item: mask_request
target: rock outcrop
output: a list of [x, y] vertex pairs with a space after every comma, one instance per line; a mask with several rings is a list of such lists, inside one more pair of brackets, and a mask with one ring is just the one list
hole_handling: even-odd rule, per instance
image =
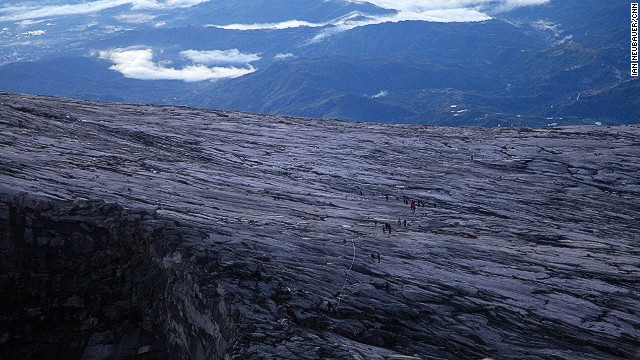
[[351, 123], [174, 107], [104, 104], [55, 98], [0, 93], [0, 357], [12, 359], [128, 358], [139, 359], [482, 359], [637, 359], [640, 355], [640, 127], [580, 127], [541, 129], [438, 128]]

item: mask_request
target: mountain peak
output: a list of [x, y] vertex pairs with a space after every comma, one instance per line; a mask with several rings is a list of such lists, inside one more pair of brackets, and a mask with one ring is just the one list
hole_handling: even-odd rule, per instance
[[0, 93], [0, 131], [3, 159], [0, 169], [1, 288], [0, 356], [24, 358], [116, 358], [139, 356], [158, 358], [335, 359], [515, 358], [557, 356], [565, 359], [628, 358], [637, 352], [639, 300], [635, 293], [638, 275], [637, 227], [640, 130], [639, 126], [530, 129], [449, 128], [343, 122], [184, 107], [98, 103], [59, 98]]

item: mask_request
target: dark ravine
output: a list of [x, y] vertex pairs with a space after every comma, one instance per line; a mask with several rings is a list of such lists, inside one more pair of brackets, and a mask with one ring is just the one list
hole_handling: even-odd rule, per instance
[[[67, 99], [0, 93], [0, 358], [15, 359], [483, 359], [640, 359], [640, 127], [577, 127], [542, 129], [437, 128], [339, 122], [187, 108], [92, 103]], [[403, 201], [403, 196], [422, 201], [415, 215]], [[384, 221], [392, 224], [392, 234], [381, 233]]]
[[[184, 266], [182, 256], [190, 256], [189, 261], [217, 267], [217, 254], [196, 254], [190, 243], [201, 242], [203, 232], [177, 226], [172, 222], [161, 220], [152, 212], [126, 210], [119, 206], [97, 200], [64, 202], [32, 197], [26, 194], [4, 195], [1, 199], [2, 251], [2, 310], [3, 338], [2, 358], [124, 358], [159, 359], [179, 357], [200, 358], [228, 358], [237, 336], [221, 288], [199, 289], [194, 280], [200, 276], [191, 273], [191, 265]], [[215, 299], [213, 309], [207, 299]], [[181, 252], [174, 251], [179, 245]]]

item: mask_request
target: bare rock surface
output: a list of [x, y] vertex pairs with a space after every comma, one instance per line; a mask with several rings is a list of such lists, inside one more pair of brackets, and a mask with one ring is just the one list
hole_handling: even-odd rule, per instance
[[[0, 93], [0, 288], [0, 358], [12, 358], [381, 359], [638, 359], [640, 355], [640, 127], [576, 127], [545, 129], [442, 128], [338, 122], [187, 108], [95, 103], [56, 98]], [[392, 231], [383, 233], [382, 224], [389, 223]], [[418, 201], [415, 213], [408, 204]]]

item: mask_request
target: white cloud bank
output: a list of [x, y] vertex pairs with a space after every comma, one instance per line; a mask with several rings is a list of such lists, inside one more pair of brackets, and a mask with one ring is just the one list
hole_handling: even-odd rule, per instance
[[475, 10], [459, 9], [451, 10], [439, 10], [420, 12], [399, 12], [395, 14], [382, 16], [373, 16], [357, 12], [353, 12], [345, 16], [334, 19], [330, 22], [314, 23], [296, 20], [292, 20], [276, 23], [265, 23], [243, 24], [237, 23], [225, 25], [206, 25], [209, 27], [214, 27], [227, 30], [237, 30], [241, 31], [256, 30], [278, 30], [302, 27], [306, 27], [317, 28], [329, 26], [337, 28], [339, 30], [347, 30], [363, 26], [392, 22], [396, 22], [408, 20], [443, 22], [456, 22], [481, 21], [492, 18]]
[[[367, 0], [367, 2], [382, 8], [394, 10], [401, 12], [422, 12], [435, 10], [458, 9], [474, 9], [480, 11], [495, 12], [498, 10], [504, 11], [526, 6], [531, 6], [545, 4], [551, 0]], [[343, 0], [346, 2], [364, 2], [359, 0]]]
[[329, 23], [313, 23], [305, 21], [293, 20], [283, 22], [275, 23], [265, 23], [243, 24], [235, 23], [237, 24], [219, 25], [207, 25], [207, 27], [214, 27], [227, 30], [239, 30], [243, 31], [252, 30], [279, 30], [292, 28], [305, 27], [321, 27], [331, 24]]
[[332, 34], [364, 26], [405, 21], [446, 22], [478, 22], [492, 19], [491, 13], [496, 13], [526, 6], [542, 5], [551, 0], [369, 0], [365, 1], [359, 0], [343, 0], [347, 2], [362, 3], [368, 2], [382, 8], [396, 11], [395, 13], [384, 15], [371, 15], [359, 12], [354, 12], [327, 22], [313, 23], [305, 21], [295, 20], [273, 23], [213, 25], [209, 26], [230, 30], [273, 30], [303, 27], [323, 27], [322, 32], [314, 38], [312, 42], [319, 41]]
[[52, 19], [44, 19], [40, 20], [24, 20], [16, 23], [16, 25], [20, 26], [21, 27], [26, 27], [42, 23], [50, 21]]
[[195, 63], [209, 65], [234, 64], [248, 64], [254, 61], [260, 60], [262, 58], [257, 54], [246, 54], [242, 53], [237, 49], [231, 49], [229, 50], [216, 50], [204, 51], [190, 50], [182, 51], [181, 55]]
[[542, 5], [550, 2], [550, 0], [506, 0], [501, 2], [503, 3], [499, 5], [495, 8], [496, 12], [513, 10], [520, 7], [531, 6]]
[[310, 41], [313, 43], [320, 41], [331, 35], [336, 33], [353, 29], [358, 27], [388, 23], [396, 23], [404, 21], [444, 22], [476, 22], [489, 20], [492, 17], [474, 9], [438, 9], [436, 10], [427, 10], [419, 12], [411, 11], [399, 11], [391, 15], [375, 16], [359, 13], [353, 13], [334, 22], [332, 27], [324, 29]]
[[[195, 82], [209, 80], [217, 80], [227, 78], [235, 78], [257, 71], [254, 67], [247, 63], [245, 69], [233, 66], [221, 67], [209, 67], [199, 61], [194, 61], [194, 65], [189, 65], [179, 69], [168, 67], [170, 61], [158, 62], [153, 61], [153, 49], [137, 49], [129, 48], [127, 49], [114, 49], [107, 51], [100, 51], [98, 55], [100, 58], [108, 60], [115, 64], [109, 68], [119, 72], [128, 78], [143, 80], [179, 80], [187, 82]], [[190, 59], [201, 57], [206, 61], [207, 54], [211, 51], [198, 51], [191, 50], [183, 51], [181, 55]]]
[[121, 6], [130, 6], [132, 10], [158, 10], [189, 7], [210, 1], [211, 0], [95, 0], [74, 4], [50, 5], [45, 5], [35, 6], [32, 2], [16, 3], [5, 6], [0, 5], [0, 21], [16, 21], [49, 17], [90, 14]]

